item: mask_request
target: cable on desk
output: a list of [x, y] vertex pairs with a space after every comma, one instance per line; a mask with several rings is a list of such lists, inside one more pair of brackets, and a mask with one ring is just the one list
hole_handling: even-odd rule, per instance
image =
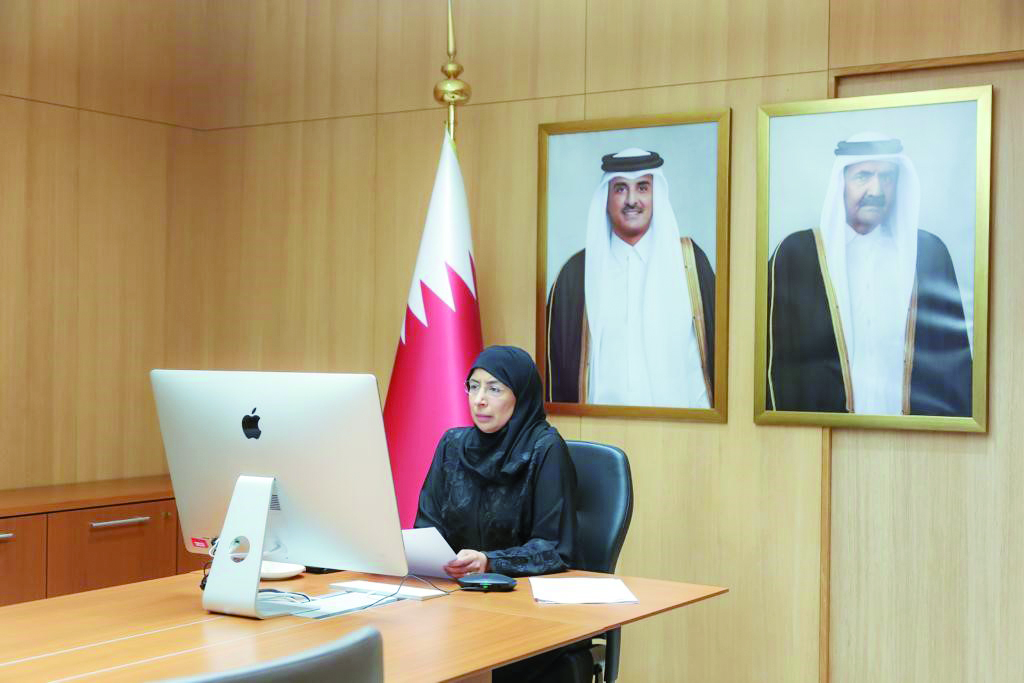
[[270, 588], [262, 588], [257, 591], [259, 593], [277, 593], [284, 597], [288, 597], [294, 599], [300, 598], [306, 602], [311, 602], [312, 598], [308, 595], [304, 593], [296, 591], [286, 591]]
[[393, 593], [382, 596], [382, 597], [374, 602], [357, 609], [353, 610], [353, 612], [360, 611], [370, 608], [389, 598], [396, 596], [400, 591], [406, 581], [411, 575], [407, 574], [402, 579]]
[[463, 590], [461, 587], [456, 589], [446, 590], [437, 586], [427, 579], [413, 574], [408, 574], [403, 576], [400, 582], [397, 586], [394, 592], [384, 595], [374, 602], [359, 608], [344, 612], [347, 614], [364, 610], [374, 606], [387, 599], [397, 596], [408, 579], [413, 578], [429, 584], [429, 585], [447, 595], [458, 590]]
[[438, 586], [428, 579], [414, 574], [409, 574], [406, 576], [414, 578], [429, 585], [434, 589], [439, 591], [447, 595], [459, 591], [464, 590], [460, 585], [460, 587], [448, 590]]

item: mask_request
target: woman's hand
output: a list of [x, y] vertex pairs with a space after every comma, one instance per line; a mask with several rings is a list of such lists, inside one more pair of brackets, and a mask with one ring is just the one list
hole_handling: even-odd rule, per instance
[[478, 551], [469, 549], [461, 549], [453, 560], [443, 567], [446, 573], [452, 578], [457, 579], [462, 577], [470, 573], [481, 573], [487, 571], [488, 559], [484, 554]]

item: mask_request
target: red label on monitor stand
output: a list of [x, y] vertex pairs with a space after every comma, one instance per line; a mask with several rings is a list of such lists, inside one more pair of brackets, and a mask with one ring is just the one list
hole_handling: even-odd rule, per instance
[[194, 547], [199, 548], [207, 549], [210, 547], [209, 540], [205, 538], [200, 538], [192, 537], [191, 542]]

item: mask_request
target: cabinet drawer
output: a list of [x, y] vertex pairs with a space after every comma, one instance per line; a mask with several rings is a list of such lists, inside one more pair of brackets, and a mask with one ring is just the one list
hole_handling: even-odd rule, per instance
[[0, 519], [0, 582], [0, 605], [39, 599], [46, 597], [46, 515], [30, 515]]
[[49, 514], [47, 522], [47, 596], [53, 596], [173, 575], [176, 567], [175, 542], [177, 518], [173, 499], [146, 503], [110, 506]]

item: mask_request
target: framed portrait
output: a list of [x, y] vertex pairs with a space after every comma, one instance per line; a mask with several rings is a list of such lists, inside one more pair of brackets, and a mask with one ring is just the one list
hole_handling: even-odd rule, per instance
[[988, 325], [989, 222], [992, 88], [975, 87], [761, 106], [758, 125], [758, 204], [756, 294], [755, 422], [762, 423], [798, 423], [831, 426], [964, 431], [986, 430]]
[[548, 413], [678, 419], [725, 422], [727, 399], [728, 201], [729, 195], [730, 111], [542, 124], [539, 129], [537, 360], [543, 379]]

